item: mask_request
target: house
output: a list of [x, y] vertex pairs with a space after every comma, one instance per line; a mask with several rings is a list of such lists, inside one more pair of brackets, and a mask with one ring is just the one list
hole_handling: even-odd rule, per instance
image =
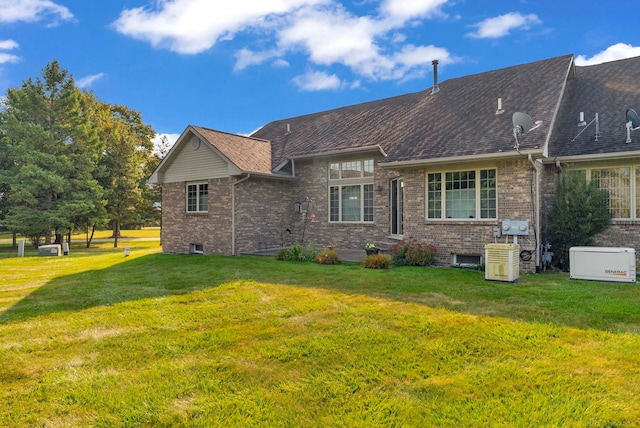
[[[163, 185], [163, 251], [173, 253], [239, 254], [301, 242], [313, 242], [320, 246], [362, 248], [366, 241], [389, 243], [410, 237], [436, 245], [436, 263], [445, 266], [481, 261], [485, 244], [495, 241], [494, 232], [506, 219], [522, 221], [529, 226], [528, 233], [518, 237], [522, 254], [520, 266], [523, 271], [536, 271], [542, 264], [542, 248], [547, 242], [547, 219], [557, 180], [564, 167], [581, 167], [611, 192], [610, 206], [615, 218], [613, 227], [597, 239], [600, 245], [636, 246], [640, 239], [636, 223], [640, 213], [640, 199], [636, 199], [636, 182], [640, 184], [640, 130], [626, 143], [625, 111], [640, 102], [640, 57], [587, 67], [576, 67], [572, 54], [440, 82], [423, 91], [272, 122], [247, 137], [189, 125], [149, 180]], [[578, 126], [582, 118], [589, 126]]]

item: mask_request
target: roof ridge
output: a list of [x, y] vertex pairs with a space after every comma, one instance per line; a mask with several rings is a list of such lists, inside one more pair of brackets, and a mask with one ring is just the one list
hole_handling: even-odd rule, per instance
[[236, 137], [248, 139], [257, 141], [258, 142], [270, 143], [270, 141], [265, 139], [254, 137], [251, 135], [246, 135], [235, 133], [220, 130], [207, 127], [190, 124], [189, 126], [194, 127], [192, 128], [204, 130], [217, 133], [224, 134]]

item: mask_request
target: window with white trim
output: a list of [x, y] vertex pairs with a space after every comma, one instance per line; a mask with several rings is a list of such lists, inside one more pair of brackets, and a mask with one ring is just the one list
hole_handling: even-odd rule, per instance
[[208, 211], [208, 183], [203, 182], [201, 183], [191, 183], [187, 184], [186, 194], [187, 198], [186, 204], [187, 208], [187, 212], [195, 213]]
[[329, 169], [329, 222], [373, 222], [373, 203], [374, 163], [373, 159], [330, 162]]
[[640, 166], [630, 166], [621, 166], [601, 168], [590, 168], [586, 170], [586, 179], [592, 181], [600, 188], [608, 192], [608, 207], [614, 219], [631, 219], [636, 220], [640, 219]]
[[432, 172], [427, 174], [427, 219], [497, 219], [496, 169], [479, 169], [473, 170], [442, 172]]

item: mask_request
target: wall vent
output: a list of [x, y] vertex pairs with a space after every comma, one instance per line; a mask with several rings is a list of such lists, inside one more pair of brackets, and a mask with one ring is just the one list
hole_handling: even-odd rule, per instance
[[204, 254], [203, 244], [200, 244], [192, 243], [190, 244], [189, 245], [189, 253], [192, 254]]
[[480, 255], [455, 254], [454, 254], [453, 253], [452, 262], [452, 266], [461, 267], [476, 267], [482, 264], [482, 256]]

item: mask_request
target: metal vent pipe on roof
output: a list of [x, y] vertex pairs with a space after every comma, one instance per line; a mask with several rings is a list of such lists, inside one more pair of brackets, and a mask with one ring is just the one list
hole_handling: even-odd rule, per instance
[[439, 61], [437, 60], [433, 60], [432, 62], [433, 68], [434, 84], [432, 90], [432, 94], [439, 92], [438, 79], [437, 73], [438, 71], [438, 67]]

